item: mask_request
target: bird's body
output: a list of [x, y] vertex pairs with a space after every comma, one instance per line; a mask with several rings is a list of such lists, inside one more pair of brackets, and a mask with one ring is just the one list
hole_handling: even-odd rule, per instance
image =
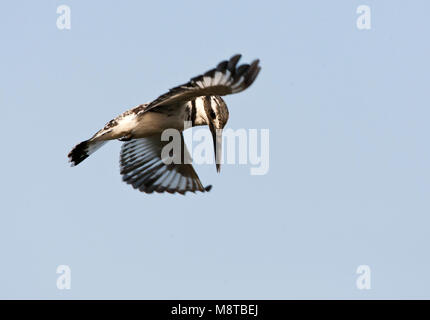
[[[175, 129], [183, 132], [185, 120], [191, 122], [191, 126], [198, 126], [205, 125], [208, 120], [204, 106], [205, 102], [205, 97], [197, 97], [192, 100], [184, 103], [178, 103], [160, 108], [156, 108], [146, 111], [148, 104], [143, 104], [128, 110], [106, 124], [104, 128], [97, 132], [93, 138], [96, 141], [103, 141], [117, 139], [121, 139], [128, 137], [136, 139], [143, 138], [159, 133], [167, 129]], [[222, 104], [227, 108], [225, 103], [221, 97], [210, 97], [210, 107], [212, 110], [222, 108]]]
[[[185, 129], [183, 124], [188, 123], [194, 126], [208, 125], [213, 134], [214, 140], [215, 154], [220, 153], [220, 137], [216, 132], [224, 127], [228, 119], [228, 108], [220, 95], [238, 92], [247, 88], [255, 79], [260, 69], [257, 59], [250, 65], [243, 65], [235, 69], [241, 55], [236, 55], [229, 60], [221, 62], [217, 67], [183, 85], [172, 89], [152, 102], [140, 105], [125, 112], [109, 122], [91, 138], [78, 144], [68, 155], [72, 165], [77, 165], [108, 141], [118, 139], [124, 142], [121, 153], [121, 172], [123, 180], [142, 191], [149, 193], [154, 191], [161, 192], [178, 192], [183, 194], [187, 191], [208, 191], [211, 186], [204, 188], [191, 165], [186, 163], [165, 165], [162, 161], [160, 152], [167, 142], [161, 141], [161, 133], [167, 129], [175, 129], [181, 132]], [[185, 145], [182, 140], [182, 149], [184, 154], [189, 155]]]
[[128, 136], [136, 139], [141, 138], [145, 138], [163, 131], [169, 128], [180, 130], [184, 123], [186, 108], [184, 104], [174, 106], [170, 111], [166, 109], [161, 111], [153, 110], [145, 112], [145, 108], [148, 104], [144, 104], [131, 109], [120, 115], [106, 124], [104, 128], [97, 133], [94, 138], [98, 140], [127, 139]]

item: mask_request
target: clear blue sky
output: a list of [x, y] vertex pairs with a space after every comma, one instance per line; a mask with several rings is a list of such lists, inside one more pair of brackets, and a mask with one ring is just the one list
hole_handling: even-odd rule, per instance
[[[175, 298], [247, 298], [265, 299], [316, 298], [430, 298], [429, 218], [430, 212], [429, 85], [430, 81], [429, 2], [419, 1], [204, 1], [65, 1], [5, 1], [0, 4], [0, 100], [2, 119], [0, 246], [0, 298], [133, 298], [152, 299]], [[225, 165], [218, 176], [213, 165], [195, 166], [203, 183], [215, 186], [210, 193], [184, 196], [142, 194], [121, 182], [118, 163], [120, 142], [111, 142], [78, 167], [69, 168], [66, 155], [77, 142], [87, 138], [113, 117], [131, 107], [152, 100], [170, 88], [200, 74], [234, 53], [242, 53], [245, 61], [260, 57], [262, 70], [255, 84], [244, 93], [226, 98], [230, 111], [229, 128], [270, 128], [270, 172], [265, 176], [251, 176], [247, 165]], [[372, 9], [372, 30], [356, 29], [356, 8], [363, 3]], [[372, 290], [356, 289], [356, 267], [363, 264], [371, 267]], [[72, 267], [72, 290], [58, 290], [56, 268], [61, 264]], [[64, 3], [71, 7], [71, 30], [58, 31], [56, 7]]]

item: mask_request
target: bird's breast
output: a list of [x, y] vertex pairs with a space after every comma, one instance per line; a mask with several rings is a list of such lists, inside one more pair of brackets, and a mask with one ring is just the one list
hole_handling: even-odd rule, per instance
[[132, 135], [137, 138], [142, 138], [150, 136], [155, 134], [162, 133], [164, 130], [173, 128], [174, 129], [181, 131], [184, 129], [184, 112], [181, 107], [171, 112], [167, 112], [163, 110], [157, 111], [158, 110], [145, 112], [136, 119], [136, 125], [132, 131]]

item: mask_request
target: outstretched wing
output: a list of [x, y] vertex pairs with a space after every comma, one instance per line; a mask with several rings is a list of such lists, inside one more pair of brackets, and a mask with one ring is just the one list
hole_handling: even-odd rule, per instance
[[167, 165], [162, 161], [161, 153], [164, 146], [170, 142], [166, 141], [161, 141], [161, 135], [155, 135], [147, 138], [137, 139], [125, 142], [121, 147], [120, 161], [121, 173], [125, 182], [132, 185], [134, 188], [146, 193], [158, 192], [160, 193], [164, 192], [185, 194], [188, 190], [192, 192], [198, 191], [205, 192], [210, 190], [212, 186], [203, 187], [198, 176], [191, 164], [184, 163], [184, 159], [191, 159], [181, 133], [181, 147], [182, 153], [181, 157], [182, 161], [179, 165], [174, 163]]
[[208, 71], [202, 75], [192, 78], [189, 82], [171, 89], [167, 93], [162, 95], [148, 105], [145, 110], [148, 110], [161, 105], [165, 105], [181, 101], [188, 101], [196, 97], [210, 95], [219, 95], [221, 96], [240, 92], [246, 89], [253, 83], [261, 69], [259, 65], [259, 59], [255, 60], [250, 64], [243, 64], [238, 67], [235, 67], [242, 55], [238, 54], [232, 57], [228, 60], [220, 62], [217, 67]]

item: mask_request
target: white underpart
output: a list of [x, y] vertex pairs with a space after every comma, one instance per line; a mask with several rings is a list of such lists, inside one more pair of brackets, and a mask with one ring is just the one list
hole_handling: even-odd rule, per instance
[[131, 114], [127, 116], [126, 116], [120, 120], [119, 120], [117, 125], [113, 128], [112, 133], [115, 135], [120, 135], [125, 134], [133, 129], [136, 125], [136, 116], [135, 114]]
[[198, 125], [205, 125], [209, 123], [208, 120], [204, 107], [204, 98], [202, 97], [200, 97], [196, 99], [196, 115], [195, 124]]
[[175, 129], [180, 131], [184, 130], [185, 111], [186, 109], [187, 103], [185, 103], [179, 107], [175, 110], [174, 114], [170, 114], [161, 112], [146, 112], [139, 117], [134, 120], [135, 125], [131, 128], [131, 135], [136, 138], [142, 138], [150, 136], [156, 134], [161, 133], [167, 129]]

